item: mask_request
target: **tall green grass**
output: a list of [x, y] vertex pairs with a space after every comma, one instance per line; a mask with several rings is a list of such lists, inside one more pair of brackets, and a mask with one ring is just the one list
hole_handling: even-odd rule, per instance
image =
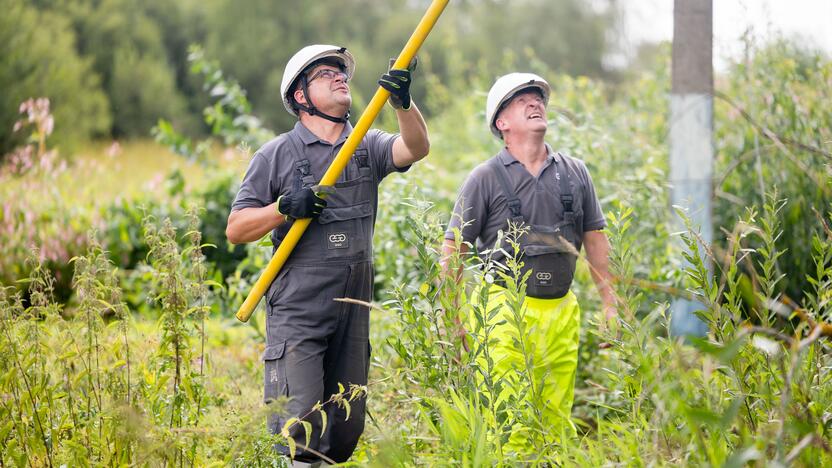
[[[397, 315], [399, 322], [386, 340], [389, 354], [381, 356], [378, 369], [396, 369], [379, 376], [369, 387], [389, 397], [373, 410], [381, 419], [377, 427], [380, 447], [398, 447], [399, 465], [466, 466], [512, 466], [518, 462], [555, 465], [660, 465], [669, 464], [742, 466], [747, 463], [816, 466], [832, 463], [829, 444], [832, 371], [832, 328], [817, 325], [816, 321], [828, 316], [828, 287], [832, 273], [832, 235], [827, 233], [813, 237], [815, 272], [806, 280], [805, 307], [799, 308], [767, 293], [779, 278], [764, 275], [755, 278], [754, 294], [771, 314], [767, 324], [749, 318], [739, 285], [738, 265], [748, 262], [767, 264], [777, 253], [747, 247], [753, 241], [769, 244], [783, 233], [779, 216], [784, 203], [772, 195], [762, 214], [750, 209], [725, 239], [732, 249], [716, 255], [691, 227], [680, 235], [690, 251], [684, 290], [669, 290], [632, 274], [636, 258], [648, 254], [632, 230], [633, 212], [628, 206], [609, 216], [620, 317], [618, 327], [604, 329], [594, 320], [588, 320], [584, 347], [603, 341], [613, 344], [608, 350], [596, 348], [579, 385], [584, 390], [575, 410], [581, 432], [577, 439], [556, 433], [540, 419], [533, 378], [518, 368], [519, 382], [490, 378], [494, 363], [489, 357], [488, 320], [496, 311], [486, 309], [486, 298], [471, 293], [487, 283], [482, 274], [470, 274], [464, 289], [398, 288], [383, 313]], [[668, 299], [656, 301], [656, 288], [665, 289], [666, 298], [681, 295], [703, 302], [700, 314], [709, 327], [708, 337], [686, 339], [668, 336]], [[428, 210], [409, 219], [411, 242], [417, 247], [419, 276], [430, 282], [440, 282], [436, 236], [442, 227], [431, 222]], [[525, 334], [522, 283], [509, 283], [511, 318], [506, 323], [513, 331], [528, 368], [534, 364], [521, 339]], [[504, 444], [517, 423], [539, 435], [533, 454], [505, 452]], [[461, 352], [462, 344], [451, 330], [460, 311], [474, 316], [474, 335], [487, 337], [474, 342], [471, 353]], [[500, 401], [497, 397], [506, 384], [519, 388], [517, 401]], [[369, 459], [381, 465], [391, 457], [368, 446]], [[717, 275], [710, 274], [701, 257], [717, 265]], [[465, 296], [461, 309], [455, 296]]]

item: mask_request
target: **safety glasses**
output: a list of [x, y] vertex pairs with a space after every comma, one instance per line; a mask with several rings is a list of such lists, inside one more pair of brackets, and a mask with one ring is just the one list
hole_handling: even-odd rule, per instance
[[339, 77], [343, 82], [348, 82], [348, 76], [346, 72], [329, 69], [322, 69], [317, 72], [310, 77], [307, 81], [309, 83], [318, 78], [322, 78], [328, 81], [331, 81]]

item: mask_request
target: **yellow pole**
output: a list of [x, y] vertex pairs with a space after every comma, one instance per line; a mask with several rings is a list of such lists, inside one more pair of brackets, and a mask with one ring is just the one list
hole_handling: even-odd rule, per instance
[[[303, 234], [311, 222], [310, 218], [296, 219], [289, 231], [280, 244], [274, 255], [236, 314], [239, 321], [247, 322], [255, 308], [297, 244]], [[379, 87], [369, 104], [321, 180], [320, 185], [334, 185], [366, 133], [389, 97], [389, 91]], [[434, 0], [394, 63], [393, 68], [402, 69], [406, 68], [414, 57], [450, 0]]]

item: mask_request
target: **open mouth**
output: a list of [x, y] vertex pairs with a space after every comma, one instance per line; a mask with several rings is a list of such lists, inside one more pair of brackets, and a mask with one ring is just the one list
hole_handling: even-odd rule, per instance
[[543, 117], [541, 113], [535, 113], [537, 112], [530, 114], [527, 118], [528, 120], [532, 120], [536, 119], [543, 120]]

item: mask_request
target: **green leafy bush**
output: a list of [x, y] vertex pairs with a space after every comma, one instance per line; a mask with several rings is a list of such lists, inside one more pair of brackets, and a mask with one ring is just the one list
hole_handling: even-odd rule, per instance
[[801, 302], [804, 279], [813, 272], [811, 238], [820, 231], [818, 220], [832, 203], [832, 108], [812, 103], [828, 102], [832, 97], [832, 61], [821, 53], [800, 49], [794, 44], [780, 42], [755, 51], [751, 59], [735, 66], [722, 85], [716, 101], [717, 178], [715, 182], [715, 222], [720, 226], [727, 226], [743, 214], [747, 206], [761, 207], [765, 201], [765, 194], [775, 189], [779, 196], [789, 201], [780, 214], [786, 227], [784, 235], [775, 240], [774, 245], [782, 255], [776, 262], [777, 270], [786, 276], [777, 289], [796, 301]]
[[[510, 465], [530, 454], [506, 453], [502, 447], [517, 422], [542, 436], [528, 463], [599, 465], [615, 462], [630, 465], [673, 463], [740, 466], [751, 461], [816, 466], [832, 462], [828, 444], [832, 423], [829, 412], [832, 325], [816, 325], [816, 321], [829, 316], [824, 302], [832, 276], [832, 231], [813, 237], [813, 271], [804, 287], [805, 310], [778, 301], [779, 294], [768, 295], [765, 288], [754, 291], [774, 316], [795, 322], [793, 334], [782, 333], [777, 326], [754, 325], [744, 318], [739, 266], [747, 261], [764, 264], [777, 253], [747, 247], [753, 242], [772, 243], [783, 231], [774, 200], [761, 215], [750, 209], [725, 241], [732, 249], [716, 258], [708, 245], [705, 256], [718, 266], [719, 275], [710, 276], [698, 252], [703, 248], [695, 231], [682, 232], [691, 265], [683, 273], [689, 281], [686, 295], [704, 303], [702, 315], [711, 330], [707, 337], [690, 341], [668, 337], [667, 300], [655, 302], [657, 285], [640, 279], [633, 269], [640, 255], [647, 254], [632, 228], [634, 213], [628, 206], [609, 218], [620, 311], [620, 331], [604, 331], [589, 319], [587, 335], [612, 343], [613, 347], [599, 352], [596, 346], [578, 387], [584, 387], [575, 409], [584, 433], [580, 439], [561, 436], [540, 425], [535, 406], [496, 400], [503, 385], [518, 385], [532, 393], [527, 398], [533, 402], [534, 381], [512, 382], [491, 379], [487, 318], [493, 313], [473, 291], [485, 284], [482, 274], [469, 275], [464, 288], [399, 288], [386, 308], [397, 317], [387, 336], [388, 353], [379, 358], [379, 369], [387, 369], [375, 384], [378, 392], [392, 396], [374, 409], [382, 437], [409, 444], [404, 463], [446, 465], [455, 460], [471, 466]], [[408, 239], [418, 252], [418, 277], [440, 285], [436, 236], [441, 229], [424, 210], [410, 218]], [[487, 337], [475, 340], [467, 354], [453, 331], [458, 310], [476, 317], [473, 335]], [[523, 337], [523, 310], [518, 300], [512, 306], [516, 319], [508, 322]], [[755, 284], [775, 283], [780, 277], [760, 276]], [[521, 298], [524, 291], [509, 281], [509, 292]], [[384, 456], [368, 447], [371, 459]], [[680, 291], [663, 291], [674, 297]]]

